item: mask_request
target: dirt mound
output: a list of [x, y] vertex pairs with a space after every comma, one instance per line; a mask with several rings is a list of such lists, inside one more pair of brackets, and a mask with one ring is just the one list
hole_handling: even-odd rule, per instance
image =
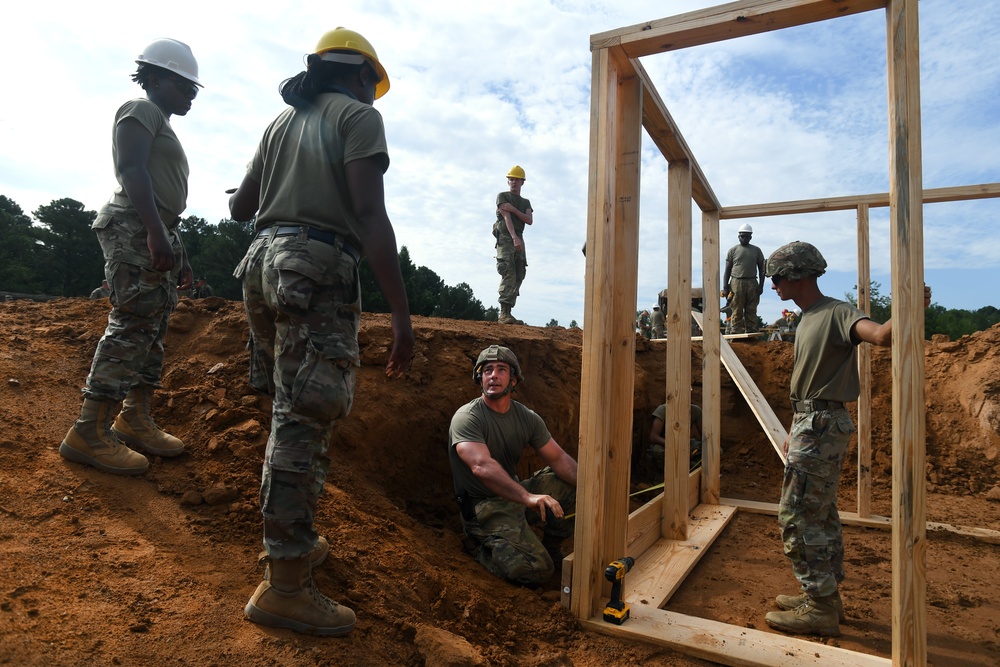
[[[387, 380], [381, 370], [391, 338], [387, 316], [364, 315], [360, 336], [362, 361], [353, 413], [336, 426], [327, 489], [321, 500], [317, 524], [331, 544], [331, 558], [316, 576], [321, 588], [358, 611], [358, 629], [345, 639], [323, 640], [259, 627], [242, 620], [242, 608], [259, 579], [260, 521], [257, 503], [261, 458], [269, 426], [269, 402], [248, 388], [243, 304], [210, 298], [181, 301], [168, 333], [164, 388], [153, 403], [157, 422], [186, 441], [190, 452], [177, 460], [157, 461], [138, 479], [117, 478], [62, 461], [56, 448], [79, 410], [80, 389], [106, 321], [107, 303], [78, 299], [0, 302], [0, 552], [7, 574], [0, 588], [0, 663], [24, 665], [492, 665], [496, 666], [697, 665], [709, 664], [662, 649], [582, 632], [559, 603], [558, 581], [536, 591], [509, 586], [492, 578], [462, 552], [445, 447], [453, 410], [476, 395], [470, 368], [480, 349], [499, 340], [516, 350], [527, 378], [517, 396], [543, 416], [557, 441], [576, 455], [582, 331], [414, 317], [417, 345], [412, 371], [403, 379]], [[927, 344], [928, 519], [1000, 530], [994, 486], [1000, 466], [1000, 326], [973, 336]], [[991, 576], [1000, 566], [995, 546], [963, 538], [931, 539], [928, 551], [928, 635], [934, 664], [989, 665], [1000, 655], [1000, 598]], [[679, 612], [761, 628], [774, 593], [791, 591], [795, 584], [781, 553], [774, 518], [740, 514], [668, 605]], [[844, 584], [849, 618], [837, 646], [889, 655], [889, 533], [848, 530], [849, 580]], [[723, 494], [774, 503], [780, 484], [780, 463], [733, 384], [724, 376]], [[643, 464], [650, 413], [661, 401], [665, 379], [663, 346], [639, 339], [636, 358], [634, 480], [652, 474]], [[890, 354], [877, 349], [873, 366], [876, 384], [873, 510], [890, 514]], [[787, 390], [792, 360], [791, 343], [737, 343], [740, 357], [784, 422], [788, 422]], [[841, 507], [853, 509], [853, 470], [846, 471]], [[700, 378], [700, 349], [691, 360]]]

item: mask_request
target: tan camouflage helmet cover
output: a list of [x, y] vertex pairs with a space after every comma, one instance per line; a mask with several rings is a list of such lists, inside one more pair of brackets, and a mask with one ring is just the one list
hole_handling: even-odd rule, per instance
[[775, 250], [768, 258], [765, 265], [765, 276], [770, 277], [777, 275], [787, 280], [799, 280], [809, 276], [822, 276], [825, 272], [827, 263], [817, 248], [806, 242], [794, 241]]
[[491, 361], [499, 361], [507, 363], [510, 367], [513, 374], [520, 383], [523, 379], [519, 363], [515, 355], [509, 348], [498, 345], [491, 345], [480, 353], [474, 368], [473, 378], [476, 384], [481, 384], [482, 369], [483, 365]]

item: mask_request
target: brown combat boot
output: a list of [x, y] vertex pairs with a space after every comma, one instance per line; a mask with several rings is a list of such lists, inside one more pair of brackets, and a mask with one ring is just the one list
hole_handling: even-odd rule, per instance
[[822, 597], [807, 597], [807, 601], [793, 610], [778, 612], [770, 612], [766, 614], [765, 621], [771, 627], [784, 632], [799, 634], [814, 634], [824, 636], [840, 636], [838, 613], [833, 600], [834, 595]]
[[111, 411], [114, 401], [103, 401], [87, 398], [83, 403], [80, 417], [69, 430], [59, 448], [59, 453], [65, 459], [94, 467], [108, 473], [127, 475], [136, 475], [144, 473], [149, 468], [149, 463], [145, 456], [130, 449], [118, 440], [109, 427], [111, 419]]
[[[807, 593], [803, 592], [798, 595], [778, 595], [775, 599], [776, 605], [783, 610], [792, 610], [796, 609], [801, 605], [807, 602], [809, 597]], [[846, 618], [842, 599], [838, 590], [832, 597], [833, 603], [838, 615], [838, 621], [842, 623], [845, 622]]]
[[316, 588], [311, 576], [309, 556], [292, 560], [277, 560], [265, 557], [266, 566], [264, 578], [244, 608], [244, 614], [250, 621], [263, 625], [290, 629], [297, 632], [326, 636], [339, 636], [348, 634], [355, 626], [356, 616], [353, 610], [329, 599]]
[[125, 398], [122, 409], [113, 425], [113, 432], [122, 441], [132, 446], [143, 450], [152, 455], [164, 457], [176, 457], [184, 452], [184, 442], [159, 428], [151, 416], [151, 404], [153, 388], [147, 385], [132, 387]]

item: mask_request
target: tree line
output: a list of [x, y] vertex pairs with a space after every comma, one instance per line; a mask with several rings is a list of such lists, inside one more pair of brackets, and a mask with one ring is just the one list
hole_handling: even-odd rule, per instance
[[[69, 198], [59, 199], [40, 207], [29, 216], [11, 199], [0, 194], [0, 291], [37, 295], [72, 297], [87, 296], [104, 281], [104, 260], [96, 235], [90, 228], [98, 213]], [[254, 237], [253, 221], [243, 223], [226, 218], [213, 225], [203, 218], [190, 216], [182, 219], [178, 229], [186, 249], [195, 280], [205, 279], [218, 297], [242, 301], [242, 284], [232, 274]], [[486, 308], [465, 282], [450, 287], [430, 268], [415, 265], [404, 245], [399, 252], [400, 266], [412, 314], [444, 318], [495, 321], [498, 315], [497, 307]], [[367, 312], [389, 312], [388, 306], [378, 287], [367, 261], [363, 260], [359, 268], [363, 309]]]
[[[986, 306], [974, 311], [959, 309], [947, 309], [940, 305], [932, 302], [925, 310], [925, 338], [930, 339], [933, 334], [947, 334], [951, 340], [956, 340], [962, 336], [988, 329], [1000, 321], [1000, 309], [993, 306]], [[875, 322], [883, 323], [891, 317], [891, 297], [881, 293], [882, 285], [873, 280], [870, 284], [870, 315]], [[853, 293], [845, 293], [846, 301], [857, 307], [857, 286], [855, 285]]]

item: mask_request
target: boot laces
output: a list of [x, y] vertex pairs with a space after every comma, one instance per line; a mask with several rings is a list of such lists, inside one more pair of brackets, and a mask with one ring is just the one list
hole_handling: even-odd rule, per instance
[[309, 594], [311, 599], [318, 607], [327, 611], [335, 613], [338, 607], [338, 603], [332, 600], [319, 591], [314, 582], [310, 581], [309, 588]]

